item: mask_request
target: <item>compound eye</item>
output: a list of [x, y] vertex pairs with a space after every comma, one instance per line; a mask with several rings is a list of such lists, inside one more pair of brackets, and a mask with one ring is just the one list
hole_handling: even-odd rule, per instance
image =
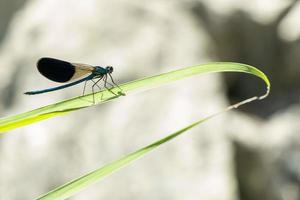
[[112, 73], [113, 71], [113, 67], [111, 66], [107, 66], [107, 69], [108, 73]]

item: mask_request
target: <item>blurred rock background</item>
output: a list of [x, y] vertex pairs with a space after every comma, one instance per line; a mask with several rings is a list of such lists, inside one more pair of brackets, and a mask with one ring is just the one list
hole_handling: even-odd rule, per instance
[[[293, 200], [300, 199], [300, 123], [300, 84], [299, 52], [300, 24], [300, 3], [295, 0], [210, 0], [162, 1], [118, 0], [104, 1], [88, 0], [84, 1], [58, 0], [0, 0], [0, 112], [2, 117], [22, 112], [81, 94], [82, 85], [56, 92], [35, 96], [24, 96], [23, 91], [50, 87], [58, 84], [49, 81], [36, 72], [35, 62], [42, 56], [55, 57], [70, 61], [106, 66], [111, 65], [115, 67], [114, 78], [119, 83], [184, 67], [214, 61], [230, 61], [241, 62], [256, 66], [268, 74], [272, 82], [271, 94], [267, 99], [244, 106], [240, 109], [211, 120], [147, 156], [76, 195], [71, 199], [183, 199], [232, 200], [273, 199]], [[106, 104], [89, 108], [22, 128], [0, 136], [0, 199], [32, 199], [68, 181], [137, 149], [201, 117], [221, 109], [232, 103], [264, 92], [264, 85], [258, 79], [240, 74], [214, 74], [192, 78], [154, 90], [127, 96]]]

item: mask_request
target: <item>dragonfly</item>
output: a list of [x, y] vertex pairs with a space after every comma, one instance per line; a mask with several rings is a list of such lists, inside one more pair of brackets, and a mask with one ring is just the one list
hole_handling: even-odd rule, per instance
[[[93, 103], [95, 103], [94, 90], [95, 86], [101, 90], [101, 86], [100, 88], [98, 84], [102, 79], [104, 82], [104, 87], [109, 91], [115, 95], [121, 94], [124, 95], [121, 91], [117, 94], [111, 90], [108, 86], [109, 85], [113, 87], [118, 87], [122, 92], [122, 90], [114, 81], [112, 76], [113, 70], [114, 70], [112, 66], [100, 67], [102, 66], [94, 66], [86, 64], [77, 63], [73, 63], [58, 59], [54, 58], [47, 57], [43, 57], [38, 60], [37, 64], [37, 68], [40, 73], [47, 78], [55, 82], [64, 83], [68, 82], [72, 80], [77, 80], [60, 86], [39, 90], [25, 92], [24, 94], [29, 95], [33, 95], [45, 93], [63, 89], [76, 85], [80, 83], [85, 82], [83, 91], [82, 96], [85, 92], [87, 81], [92, 81], [93, 83], [92, 87], [93, 99]], [[107, 81], [108, 77], [111, 79], [112, 84]]]

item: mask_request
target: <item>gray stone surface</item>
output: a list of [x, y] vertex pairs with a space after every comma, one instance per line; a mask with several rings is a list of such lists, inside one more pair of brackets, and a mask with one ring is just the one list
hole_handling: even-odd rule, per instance
[[[264, 16], [269, 13], [254, 8], [259, 1], [243, 4], [238, 1], [214, 1], [221, 9], [209, 2], [195, 1], [150, 1], [128, 0], [96, 1], [43, 0], [39, 1], [29, 1], [12, 16], [0, 46], [0, 110], [1, 116], [11, 115], [81, 94], [83, 85], [61, 91], [35, 96], [26, 96], [21, 93], [29, 90], [45, 88], [58, 84], [49, 81], [40, 75], [35, 68], [35, 61], [42, 56], [50, 56], [72, 61], [104, 66], [113, 65], [115, 69], [114, 78], [120, 83], [168, 71], [182, 67], [214, 61], [219, 61], [212, 47], [219, 48], [213, 42], [205, 23], [201, 24], [194, 11], [203, 6], [216, 21], [229, 19], [230, 14], [237, 10], [242, 10], [252, 16], [260, 16], [255, 20], [274, 18], [276, 14]], [[300, 127], [298, 121], [300, 115], [298, 102], [287, 106], [263, 119], [254, 115], [235, 111], [216, 118], [198, 127], [140, 160], [81, 192], [72, 199], [196, 199], [219, 200], [252, 199], [248, 194], [255, 196], [262, 194], [269, 198], [299, 199], [299, 161], [298, 156]], [[70, 180], [86, 173], [141, 147], [202, 117], [228, 106], [223, 78], [219, 75], [213, 74], [184, 80], [158, 89], [126, 96], [116, 101], [79, 111], [15, 130], [0, 137], [0, 199], [32, 199]], [[280, 13], [288, 4], [278, 1], [271, 13]], [[256, 187], [250, 188], [251, 180], [258, 181]], [[261, 102], [256, 102], [257, 108], [262, 109]], [[243, 176], [252, 171], [257, 172], [253, 175]], [[256, 179], [257, 173], [266, 175]], [[0, 11], [6, 8], [1, 6]]]

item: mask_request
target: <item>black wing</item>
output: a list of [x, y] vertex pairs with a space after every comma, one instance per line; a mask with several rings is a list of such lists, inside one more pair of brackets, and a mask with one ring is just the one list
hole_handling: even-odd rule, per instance
[[75, 73], [75, 66], [70, 63], [65, 61], [52, 58], [49, 58], [45, 57], [40, 59], [39, 60], [37, 63], [37, 67], [40, 73], [47, 78], [53, 81], [58, 82], [66, 82], [70, 80], [71, 80]]

